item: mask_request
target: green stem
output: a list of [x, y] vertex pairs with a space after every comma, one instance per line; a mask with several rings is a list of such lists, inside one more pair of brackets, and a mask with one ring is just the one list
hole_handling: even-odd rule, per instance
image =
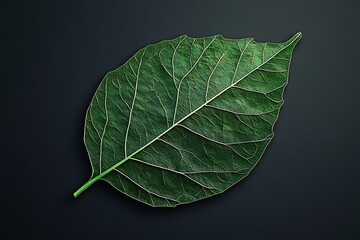
[[129, 156], [113, 166], [105, 171], [98, 175], [94, 178], [91, 179], [82, 186], [75, 192], [73, 194], [74, 197], [76, 198], [84, 191], [93, 184], [104, 176], [106, 175], [113, 170], [118, 167], [129, 159], [130, 159], [130, 157], [136, 153], [135, 151], [135, 153]]
[[96, 178], [91, 179], [83, 185], [75, 192], [73, 194], [74, 197], [76, 198], [84, 191], [94, 183], [98, 180], [97, 176]]

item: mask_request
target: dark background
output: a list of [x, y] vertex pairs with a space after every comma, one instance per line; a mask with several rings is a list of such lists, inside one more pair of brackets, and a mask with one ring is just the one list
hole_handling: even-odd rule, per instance
[[[360, 121], [359, 92], [360, 88], [359, 67], [359, 1], [224, 1], [135, 1], [10, 1], [1, 3], [1, 117], [1, 223], [0, 239], [223, 239], [360, 239], [360, 166], [359, 149]], [[294, 51], [288, 87], [285, 93], [285, 103], [275, 130], [275, 137], [259, 164], [247, 178], [223, 194], [205, 200], [171, 209], [151, 208], [121, 194], [104, 182], [97, 182], [76, 200], [72, 198], [72, 193], [90, 177], [91, 169], [82, 139], [85, 111], [96, 88], [105, 73], [121, 65], [139, 49], [151, 43], [185, 34], [194, 37], [207, 36], [220, 33], [229, 38], [254, 37], [256, 41], [283, 42], [299, 31], [303, 32], [303, 38]]]

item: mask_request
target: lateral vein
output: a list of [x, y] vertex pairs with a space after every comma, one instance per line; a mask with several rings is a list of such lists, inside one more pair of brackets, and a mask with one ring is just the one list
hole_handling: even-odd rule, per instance
[[106, 129], [108, 122], [107, 102], [107, 88], [108, 80], [106, 77], [105, 82], [105, 89], [104, 94], [105, 92], [104, 99], [104, 106], [106, 119], [104, 127], [101, 138], [100, 139], [100, 143], [99, 160], [99, 171], [101, 174], [102, 160], [103, 142], [104, 137], [105, 135]]
[[124, 149], [125, 157], [127, 157], [127, 143], [128, 135], [131, 123], [133, 110], [134, 108], [137, 92], [138, 87], [139, 75], [142, 62], [143, 57], [145, 53], [146, 49], [145, 48], [140, 59], [138, 69], [136, 76], [136, 80], [135, 84], [134, 95], [131, 107], [129, 114], [129, 118], [127, 128], [125, 135], [124, 145]]

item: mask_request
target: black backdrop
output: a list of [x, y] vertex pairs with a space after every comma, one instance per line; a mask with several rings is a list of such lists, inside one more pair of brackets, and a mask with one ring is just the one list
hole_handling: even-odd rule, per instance
[[[10, 1], [1, 3], [1, 135], [1, 197], [2, 239], [193, 239], [360, 239], [360, 159], [358, 153], [360, 140], [359, 73], [359, 1], [318, 1], [312, 0], [292, 1], [179, 1], [89, 1]], [[229, 38], [254, 37], [256, 41], [281, 42], [299, 31], [303, 32], [303, 38], [294, 51], [289, 81], [285, 94], [285, 102], [275, 129], [275, 137], [259, 164], [246, 179], [221, 195], [192, 204], [170, 209], [153, 209], [122, 195], [103, 182], [96, 183], [75, 201], [71, 194], [89, 178], [91, 171], [86, 152], [82, 142], [84, 115], [95, 89], [106, 72], [122, 64], [139, 49], [151, 43], [185, 34], [195, 37], [207, 36], [220, 33]]]

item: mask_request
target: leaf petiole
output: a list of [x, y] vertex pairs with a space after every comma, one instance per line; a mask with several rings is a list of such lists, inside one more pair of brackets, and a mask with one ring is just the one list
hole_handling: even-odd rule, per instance
[[135, 153], [127, 157], [121, 161], [114, 165], [110, 168], [93, 178], [88, 181], [83, 185], [76, 191], [73, 194], [74, 197], [76, 198], [83, 192], [93, 184], [97, 181], [101, 179], [102, 177], [106, 175], [110, 172], [114, 170], [114, 169], [118, 167], [125, 162], [133, 155], [138, 152], [135, 152]]

